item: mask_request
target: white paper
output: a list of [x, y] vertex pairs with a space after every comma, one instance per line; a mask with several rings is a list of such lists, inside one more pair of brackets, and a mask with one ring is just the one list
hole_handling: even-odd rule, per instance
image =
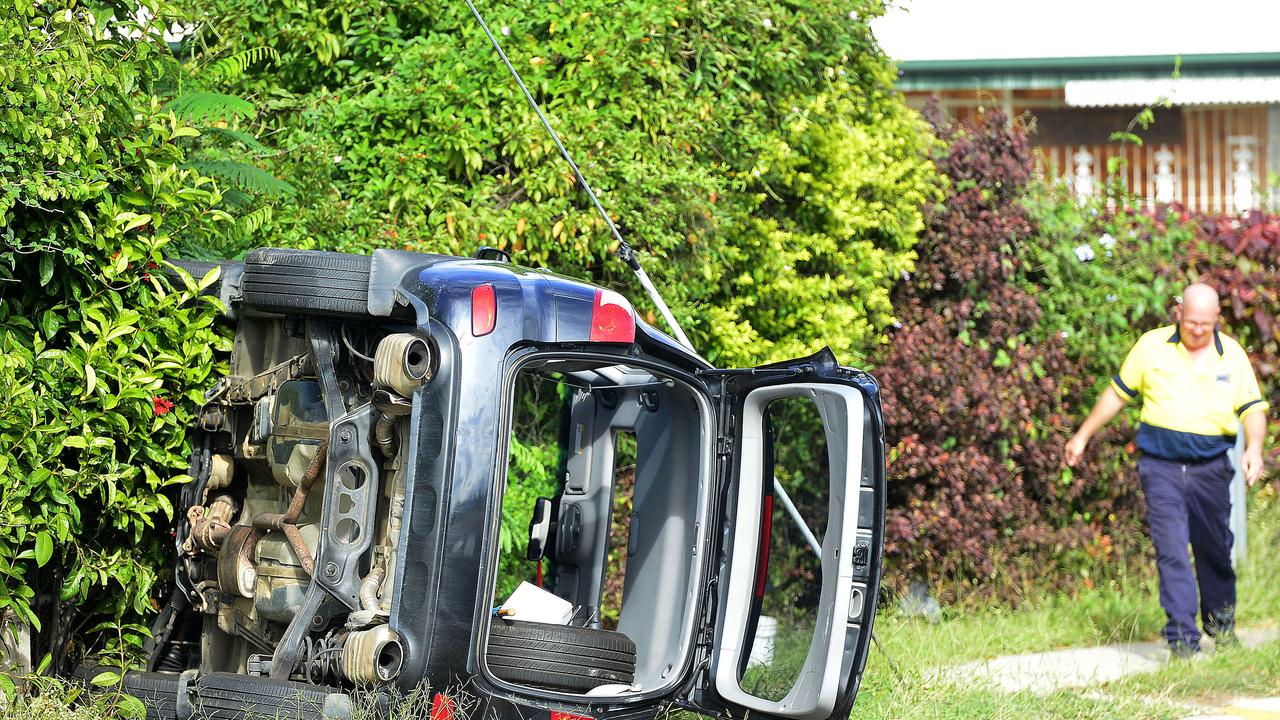
[[522, 582], [501, 607], [502, 613], [506, 619], [549, 624], [566, 625], [572, 619], [573, 609], [571, 603], [551, 593], [528, 582]]

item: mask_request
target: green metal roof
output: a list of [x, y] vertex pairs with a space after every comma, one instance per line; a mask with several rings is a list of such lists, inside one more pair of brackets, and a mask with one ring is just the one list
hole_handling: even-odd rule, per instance
[[[1124, 79], [1157, 79], [1171, 77], [1179, 55], [1143, 55], [1130, 56], [932, 60], [903, 61], [898, 64], [901, 72], [898, 88], [905, 91], [979, 88], [988, 89], [1020, 89], [1061, 88], [1070, 80]], [[1184, 77], [1235, 77], [1274, 76], [1280, 74], [1280, 53], [1189, 54], [1181, 56], [1180, 74]]]

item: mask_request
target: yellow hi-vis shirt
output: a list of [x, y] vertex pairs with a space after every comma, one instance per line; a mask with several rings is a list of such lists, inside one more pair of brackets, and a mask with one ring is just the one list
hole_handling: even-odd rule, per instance
[[1113, 377], [1112, 385], [1124, 400], [1143, 396], [1137, 444], [1144, 454], [1175, 461], [1198, 462], [1218, 458], [1234, 445], [1239, 419], [1267, 409], [1247, 354], [1235, 340], [1214, 330], [1214, 348], [1195, 362], [1182, 343], [1178, 325], [1160, 327], [1144, 334], [1129, 352], [1118, 374]]

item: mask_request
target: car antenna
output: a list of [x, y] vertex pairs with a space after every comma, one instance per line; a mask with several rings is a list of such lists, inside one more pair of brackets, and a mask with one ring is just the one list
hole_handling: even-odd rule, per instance
[[471, 0], [464, 0], [516, 82], [527, 100], [548, 132], [598, 212], [604, 220], [619, 245], [618, 256], [632, 269], [680, 343], [691, 351], [696, 351], [658, 291], [638, 261], [632, 248], [624, 239], [560, 139], [547, 118], [503, 50], [500, 44]]

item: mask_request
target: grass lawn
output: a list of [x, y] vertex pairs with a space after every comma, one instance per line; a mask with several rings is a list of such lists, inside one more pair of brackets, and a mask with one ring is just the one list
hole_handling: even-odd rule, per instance
[[1239, 696], [1280, 696], [1280, 642], [1273, 642], [1250, 650], [1235, 650], [1209, 655], [1190, 663], [1173, 663], [1156, 672], [1134, 676], [1105, 686], [1105, 692], [1121, 696], [1141, 695], [1165, 700], [1188, 701], [1205, 704], [1217, 704]]
[[[1280, 643], [1204, 656], [1191, 663], [1174, 663], [1155, 673], [1138, 675], [1101, 687], [1044, 696], [958, 686], [931, 680], [938, 668], [1001, 655], [1143, 640], [1158, 640], [1166, 618], [1158, 603], [1153, 567], [1152, 577], [1126, 579], [1078, 593], [1075, 597], [1046, 596], [1015, 611], [994, 606], [967, 613], [947, 610], [941, 623], [932, 625], [885, 610], [877, 620], [876, 633], [881, 647], [873, 647], [853, 718], [1176, 718], [1186, 716], [1186, 705], [1211, 705], [1237, 695], [1280, 695]], [[1275, 626], [1280, 618], [1280, 502], [1273, 488], [1266, 488], [1250, 495], [1249, 554], [1239, 571], [1239, 624], [1244, 627]]]

